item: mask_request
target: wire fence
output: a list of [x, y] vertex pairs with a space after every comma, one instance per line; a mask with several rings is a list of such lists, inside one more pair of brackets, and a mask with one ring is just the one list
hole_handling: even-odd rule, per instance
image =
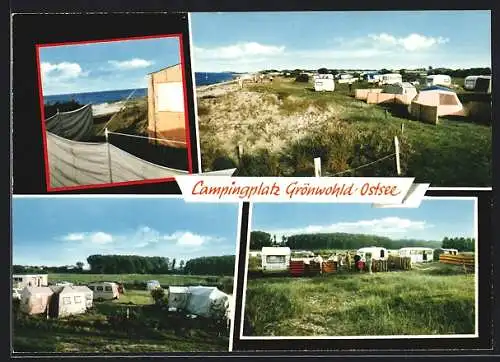
[[346, 173], [350, 173], [367, 167], [385, 160], [396, 156], [396, 153], [394, 152], [378, 159], [362, 165], [357, 167], [346, 170], [336, 173], [330, 174], [332, 173], [324, 173], [324, 176], [333, 177], [334, 177], [345, 174]]

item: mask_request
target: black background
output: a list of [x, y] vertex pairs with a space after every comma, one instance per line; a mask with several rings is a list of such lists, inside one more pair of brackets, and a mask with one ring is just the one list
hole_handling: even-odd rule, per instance
[[[251, 226], [248, 219], [249, 210], [253, 205], [244, 202], [242, 213], [242, 222], [240, 230], [240, 246], [238, 262], [238, 283], [236, 295], [236, 305], [234, 321], [233, 351], [279, 351], [294, 350], [299, 351], [310, 350], [330, 352], [357, 349], [356, 353], [365, 353], [369, 350], [372, 353], [383, 351], [406, 350], [418, 351], [441, 350], [454, 349], [467, 350], [492, 349], [492, 292], [491, 283], [492, 243], [493, 239], [491, 217], [492, 200], [490, 191], [444, 191], [428, 190], [425, 196], [447, 196], [478, 197], [477, 205], [478, 211], [478, 242], [479, 274], [479, 303], [478, 307], [479, 325], [479, 338], [429, 338], [419, 339], [415, 338], [393, 339], [331, 339], [274, 339], [270, 340], [260, 339], [240, 339], [243, 288], [243, 284], [246, 274], [245, 266], [248, 241], [248, 230]], [[293, 208], [293, 203], [288, 206]]]
[[[66, 0], [41, 1], [37, 0], [13, 0], [10, 4], [10, 13], [73, 12], [117, 12], [214, 11], [296, 11], [319, 10], [459, 10], [492, 9], [492, 65], [494, 70], [500, 65], [496, 49], [499, 30], [494, 0], [477, 0], [473, 2], [451, 2], [431, 0], [421, 0], [417, 2], [403, 2], [394, 0], [366, 1], [339, 0], [334, 2], [329, 0], [311, 0], [307, 1], [293, 0], [239, 0], [212, 1], [188, 0], [140, 0], [74, 0], [70, 2]], [[259, 359], [264, 356], [289, 362], [293, 356], [303, 356], [310, 360], [320, 360], [338, 358], [359, 360], [364, 356], [374, 356], [376, 360], [385, 361], [393, 358], [398, 354], [397, 360], [406, 359], [415, 360], [419, 356], [427, 359], [444, 357], [455, 360], [475, 361], [485, 357], [499, 355], [498, 344], [494, 343], [492, 351], [465, 351], [461, 348], [478, 348], [475, 346], [459, 345], [458, 350], [440, 351], [432, 351], [432, 344], [437, 343], [439, 349], [444, 348], [442, 339], [435, 341], [428, 339], [412, 342], [410, 348], [422, 348], [421, 352], [369, 352], [361, 350], [353, 351], [334, 351], [333, 348], [342, 349], [341, 340], [322, 345], [328, 352], [298, 350], [304, 341], [297, 343], [287, 342], [289, 346], [258, 342], [258, 349], [267, 348], [268, 352], [238, 352], [238, 348], [242, 350], [250, 350], [251, 346], [241, 344], [238, 340], [240, 324], [241, 299], [235, 317], [235, 338], [233, 353], [184, 353], [175, 355], [205, 355], [199, 360], [204, 360], [210, 357], [218, 359], [222, 357], [255, 356]], [[490, 325], [495, 321], [495, 326], [500, 324], [500, 308], [493, 305], [489, 291], [498, 297], [498, 288], [493, 288], [493, 282], [500, 278], [498, 269], [493, 262], [497, 258], [496, 247], [500, 233], [500, 224], [497, 203], [493, 202], [493, 210], [486, 207], [487, 199], [497, 200], [496, 186], [497, 182], [496, 159], [499, 148], [496, 140], [500, 128], [494, 125], [493, 160], [493, 192], [429, 191], [428, 196], [463, 196], [480, 195], [480, 254], [481, 322], [480, 327], [481, 347], [489, 348]], [[94, 24], [60, 30], [62, 41], [72, 40], [79, 31], [85, 40], [90, 40], [89, 34], [93, 33], [99, 39], [111, 36], [138, 36], [147, 34], [147, 30], [156, 26], [149, 24], [151, 20], [136, 21], [137, 18], [146, 19], [142, 14], [130, 14], [135, 19], [117, 28], [107, 27], [108, 21], [99, 27]], [[112, 187], [100, 190], [75, 191], [77, 193], [168, 193], [179, 192], [175, 183], [120, 187]], [[36, 38], [45, 32], [36, 25], [41, 20], [34, 20], [35, 16], [26, 16], [24, 24], [15, 31], [18, 44], [21, 45], [19, 35], [24, 32], [24, 39], [33, 44]], [[10, 60], [3, 56], [4, 69], [0, 74], [4, 91], [5, 108], [3, 108], [5, 123], [11, 116], [9, 96], [11, 92], [9, 70]], [[11, 172], [4, 176], [4, 188], [8, 192], [4, 209], [9, 216], [5, 221], [3, 240], [11, 239]], [[40, 120], [37, 90], [29, 88], [36, 87], [37, 82], [32, 81], [23, 92], [36, 103], [34, 119], [21, 120], [26, 126], [37, 123], [35, 127], [40, 127]], [[29, 187], [40, 188], [39, 181], [45, 179], [39, 164], [37, 167], [24, 168], [27, 175], [22, 176]], [[243, 217], [242, 234], [242, 243], [240, 249], [239, 275], [244, 276], [246, 244], [246, 221]], [[8, 272], [4, 271], [4, 290], [8, 290], [11, 283], [10, 251], [2, 254], [6, 260], [2, 263]], [[0, 134], [5, 140], [0, 143], [4, 148], [4, 156], [7, 162], [11, 162], [10, 128]], [[33, 76], [31, 68], [35, 66], [34, 53], [27, 53], [29, 57], [23, 61], [29, 68], [22, 70], [21, 78], [25, 78], [25, 74]], [[399, 340], [385, 340], [383, 346], [378, 340], [375, 347], [402, 348]], [[493, 119], [497, 118], [500, 93], [493, 92]], [[6, 12], [3, 24], [5, 34], [12, 30], [9, 23], [19, 15], [13, 17]], [[36, 134], [34, 142], [41, 142], [40, 130], [32, 131], [18, 125], [18, 129], [27, 134]], [[11, 53], [11, 44], [5, 35], [1, 40], [4, 49]], [[21, 160], [21, 155], [14, 156], [16, 165], [23, 162], [27, 167], [33, 160]], [[365, 341], [356, 342], [346, 341], [356, 348], [367, 348]], [[158, 20], [157, 26], [162, 34], [170, 25]], [[186, 74], [190, 73], [189, 49], [186, 49]], [[9, 339], [5, 337], [4, 342], [5, 351], [11, 355]], [[10, 308], [3, 308], [4, 320], [8, 320], [10, 316]], [[241, 296], [243, 277], [238, 282], [237, 296]], [[493, 330], [495, 342], [500, 338], [498, 326]], [[290, 351], [270, 352], [282, 348], [293, 349]], [[500, 79], [494, 71], [493, 76], [493, 83]], [[184, 35], [184, 46], [188, 48], [188, 38]], [[39, 144], [31, 147], [32, 151], [41, 149]], [[192, 151], [192, 159], [197, 160], [196, 150]], [[194, 124], [191, 130], [191, 139], [195, 136]], [[245, 202], [243, 211], [248, 212], [249, 205]], [[43, 161], [42, 155], [37, 153], [34, 157]], [[472, 24], [457, 24], [457, 26], [475, 26]], [[15, 189], [16, 193], [30, 193], [21, 190]], [[50, 355], [49, 359], [57, 359], [57, 355]], [[115, 15], [106, 13], [107, 18]], [[11, 297], [5, 293], [6, 300]], [[490, 315], [490, 321], [484, 321]], [[173, 354], [168, 356], [175, 359]], [[193, 171], [196, 172], [195, 163]], [[27, 180], [34, 177], [33, 181]], [[188, 76], [187, 82], [191, 82]]]
[[[197, 133], [195, 122], [193, 89], [189, 45], [188, 23], [187, 14], [176, 13], [166, 14], [73, 14], [69, 15], [55, 14], [37, 15], [23, 14], [13, 15], [13, 150], [15, 162], [13, 163], [14, 185], [14, 194], [47, 194], [41, 114], [39, 99], [38, 78], [35, 45], [66, 42], [99, 40], [157, 35], [182, 34], [185, 65], [185, 79], [188, 98], [188, 113], [190, 125], [191, 153], [193, 174], [198, 172]], [[49, 192], [50, 194], [73, 193], [136, 193], [151, 194], [155, 193], [180, 194], [176, 181], [108, 187], [65, 191]]]

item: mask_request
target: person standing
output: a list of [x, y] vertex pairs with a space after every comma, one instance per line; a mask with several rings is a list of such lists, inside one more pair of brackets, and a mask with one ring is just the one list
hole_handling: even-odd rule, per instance
[[366, 261], [367, 269], [370, 275], [371, 273], [372, 275], [372, 266], [373, 262], [371, 253], [366, 253]]

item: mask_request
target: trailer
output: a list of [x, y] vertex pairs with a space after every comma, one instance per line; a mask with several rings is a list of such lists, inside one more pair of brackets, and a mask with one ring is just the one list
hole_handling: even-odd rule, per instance
[[360, 257], [362, 262], [366, 262], [366, 254], [371, 252], [372, 260], [387, 260], [389, 255], [389, 253], [387, 249], [383, 247], [371, 246], [372, 247], [367, 247], [361, 248], [357, 250], [356, 255]]
[[434, 249], [430, 248], [422, 247], [407, 247], [399, 249], [399, 257], [410, 257], [412, 262], [413, 263], [417, 263], [432, 262], [434, 258]]
[[430, 75], [426, 77], [426, 86], [429, 87], [433, 86], [438, 85], [449, 87], [451, 86], [451, 77], [447, 75]]
[[397, 83], [401, 83], [403, 82], [402, 77], [402, 75], [398, 73], [387, 73], [389, 74], [384, 74], [379, 77], [378, 82], [381, 85], [393, 84]]
[[334, 78], [332, 74], [318, 74], [314, 76], [314, 87], [315, 91], [321, 91], [319, 92], [328, 91], [334, 91], [335, 87], [335, 83]]
[[289, 270], [291, 254], [291, 251], [289, 247], [263, 247], [261, 253], [261, 260], [262, 272], [264, 273], [285, 272]]

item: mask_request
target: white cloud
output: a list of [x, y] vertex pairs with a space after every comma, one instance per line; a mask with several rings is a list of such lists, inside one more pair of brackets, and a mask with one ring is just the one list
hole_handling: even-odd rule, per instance
[[[269, 43], [265, 44], [251, 41], [247, 42], [239, 42], [229, 45], [212, 47], [194, 46], [194, 63], [198, 72], [237, 71], [243, 72], [267, 69], [289, 69], [302, 68], [315, 69], [323, 66], [340, 69], [357, 68], [361, 69], [400, 68], [409, 68], [409, 64], [417, 64], [425, 67], [443, 58], [450, 58], [449, 54], [439, 53], [439, 45], [448, 43], [449, 39], [439, 36], [435, 37], [422, 34], [411, 33], [406, 36], [399, 37], [386, 33], [379, 33], [353, 38], [334, 37], [330, 40], [326, 39], [323, 45], [307, 49], [291, 49], [281, 45]], [[484, 63], [474, 60], [471, 65]], [[432, 53], [428, 52], [429, 49], [435, 49]]]
[[74, 233], [70, 233], [60, 238], [65, 241], [78, 241], [84, 243], [101, 244], [105, 244], [113, 242], [113, 235], [100, 231], [96, 232], [88, 232]]
[[241, 59], [258, 56], [274, 56], [283, 54], [285, 50], [285, 46], [266, 45], [255, 42], [242, 42], [236, 44], [212, 48], [208, 48], [194, 47], [195, 57], [202, 59]]
[[361, 220], [353, 222], [340, 222], [328, 225], [310, 225], [298, 228], [281, 229], [265, 231], [277, 236], [279, 241], [283, 235], [288, 236], [296, 234], [321, 233], [331, 233], [338, 232], [342, 233], [369, 234], [390, 237], [412, 237], [412, 233], [425, 230], [434, 226], [425, 221], [413, 220], [396, 217], [386, 217], [386, 218], [366, 220]]
[[413, 51], [424, 50], [432, 47], [438, 45], [447, 43], [449, 40], [448, 38], [438, 37], [432, 37], [414, 33], [409, 34], [408, 36], [399, 38], [389, 34], [385, 33], [381, 33], [379, 34], [371, 34], [367, 37], [375, 41], [375, 45], [386, 45], [402, 47], [408, 51]]
[[165, 235], [162, 239], [169, 241], [176, 241], [176, 244], [182, 246], [200, 246], [207, 243], [213, 241], [218, 240], [209, 236], [204, 236], [200, 235], [187, 231], [178, 231], [169, 235]]
[[87, 75], [89, 73], [84, 71], [78, 63], [65, 62], [57, 63], [41, 62], [41, 69], [42, 75], [46, 81], [55, 80], [64, 80], [76, 78]]
[[83, 240], [85, 236], [85, 234], [83, 233], [71, 233], [63, 237], [63, 240], [70, 241], [76, 241]]
[[152, 65], [154, 62], [147, 60], [138, 58], [134, 58], [132, 59], [123, 61], [109, 60], [108, 63], [114, 67], [118, 69], [124, 70], [135, 69], [146, 68]]

